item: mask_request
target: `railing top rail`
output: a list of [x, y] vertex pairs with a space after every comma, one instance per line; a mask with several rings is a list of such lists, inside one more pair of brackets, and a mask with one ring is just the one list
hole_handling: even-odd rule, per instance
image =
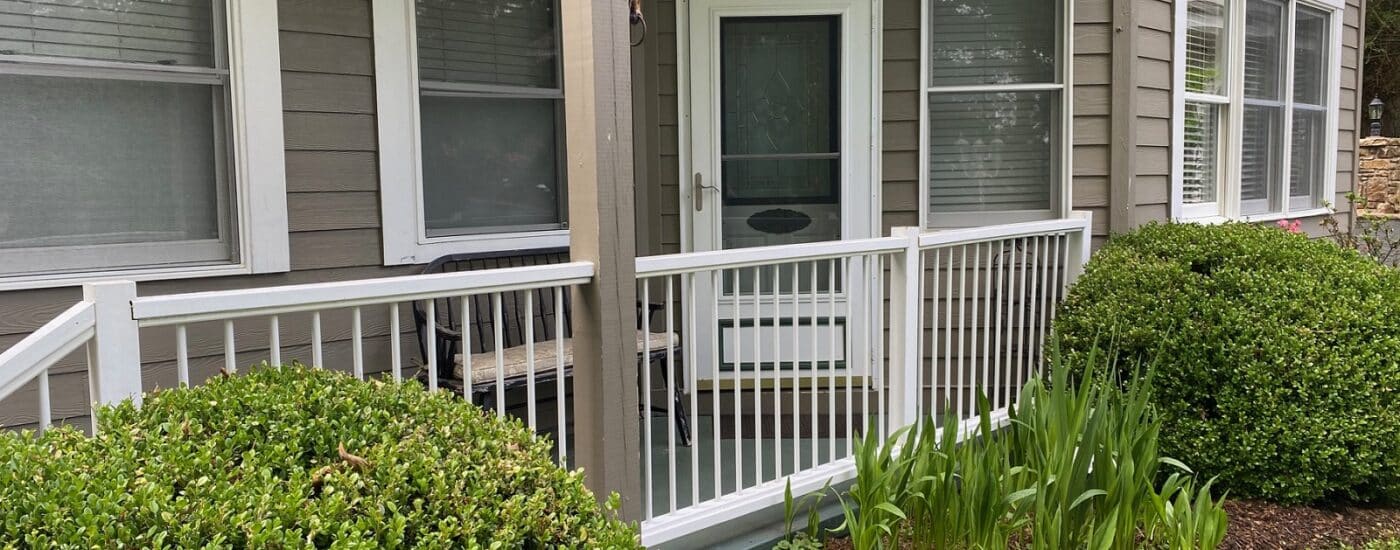
[[481, 294], [587, 283], [594, 275], [594, 265], [588, 261], [436, 274], [403, 276], [374, 279], [194, 293], [137, 298], [132, 304], [132, 316], [144, 326], [152, 326], [308, 311], [429, 299], [452, 296]]
[[955, 229], [924, 233], [919, 236], [919, 249], [927, 249], [944, 246], [968, 244], [1066, 232], [1089, 231], [1089, 219], [1080, 217], [1065, 218], [960, 229]]
[[94, 333], [95, 315], [93, 302], [82, 301], [71, 307], [37, 330], [0, 354], [0, 399], [3, 399], [30, 381], [44, 370], [88, 341]]
[[691, 272], [738, 268], [840, 258], [857, 255], [895, 252], [905, 249], [908, 240], [898, 237], [879, 238], [832, 241], [758, 247], [639, 257], [636, 262], [636, 277], [647, 278]]

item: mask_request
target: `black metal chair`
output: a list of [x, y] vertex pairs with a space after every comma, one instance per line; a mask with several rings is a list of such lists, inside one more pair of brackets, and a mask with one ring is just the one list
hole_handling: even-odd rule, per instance
[[[496, 311], [491, 294], [466, 297], [467, 326], [463, 326], [462, 300], [458, 298], [439, 298], [434, 303], [436, 333], [433, 350], [439, 385], [461, 394], [470, 380], [472, 402], [487, 408], [495, 407], [498, 377], [505, 393], [528, 384], [526, 323], [533, 323], [536, 361], [535, 384], [554, 381], [558, 378], [557, 340], [564, 339], [565, 356], [563, 374], [565, 378], [572, 377], [571, 299], [567, 292], [562, 298], [563, 309], [557, 311], [554, 291], [550, 289], [501, 292], [502, 358], [504, 376], [499, 376], [496, 353]], [[431, 274], [564, 263], [568, 262], [568, 248], [544, 249], [451, 255], [436, 259], [424, 268], [423, 274]], [[666, 304], [638, 304], [638, 330], [639, 366], [650, 368], [659, 365], [663, 384], [674, 374], [665, 367], [668, 350], [676, 358], [682, 357], [680, 337], [663, 333], [643, 334], [641, 316], [665, 312]], [[682, 397], [684, 389], [678, 381], [670, 408], [653, 407], [651, 413], [674, 414], [680, 441], [689, 446], [690, 429]], [[428, 365], [425, 301], [412, 303], [422, 365]], [[563, 335], [556, 330], [558, 315], [563, 317]], [[464, 330], [471, 349], [463, 350]], [[470, 357], [472, 366], [470, 374], [463, 371]], [[526, 308], [527, 293], [531, 295], [532, 307]]]

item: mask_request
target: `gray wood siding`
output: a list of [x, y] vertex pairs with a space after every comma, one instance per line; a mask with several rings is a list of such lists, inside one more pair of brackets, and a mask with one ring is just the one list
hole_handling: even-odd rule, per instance
[[[290, 245], [292, 272], [281, 274], [160, 281], [139, 284], [140, 296], [381, 277], [416, 272], [414, 267], [382, 268], [370, 5], [369, 0], [280, 0], [279, 10]], [[0, 351], [9, 347], [81, 298], [80, 288], [70, 287], [0, 293]], [[55, 418], [70, 417], [83, 426], [87, 421], [85, 361], [76, 353], [55, 366], [51, 382]], [[145, 388], [175, 386], [173, 328], [142, 329]], [[189, 326], [191, 380], [202, 380], [223, 366], [222, 330], [217, 322]], [[390, 344], [387, 307], [367, 308], [362, 312], [366, 371], [373, 372], [388, 370]], [[334, 311], [323, 314], [326, 366], [341, 370], [350, 370], [350, 312]], [[240, 366], [267, 359], [268, 321], [260, 318], [238, 321], [235, 340]], [[310, 361], [310, 316], [294, 315], [281, 318], [283, 359]], [[37, 384], [33, 383], [0, 403], [0, 426], [27, 426], [37, 421]], [[402, 309], [402, 345], [406, 355], [417, 356], [410, 311]]]
[[1074, 42], [1073, 77], [1070, 88], [1073, 98], [1074, 127], [1072, 157], [1073, 168], [1072, 191], [1072, 205], [1075, 210], [1090, 211], [1093, 216], [1093, 234], [1097, 239], [1106, 236], [1109, 228], [1110, 148], [1110, 128], [1112, 121], [1112, 0], [1074, 0]]

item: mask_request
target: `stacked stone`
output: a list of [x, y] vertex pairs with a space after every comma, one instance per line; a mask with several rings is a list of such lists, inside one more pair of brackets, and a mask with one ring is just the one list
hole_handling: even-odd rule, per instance
[[1400, 138], [1380, 137], [1367, 137], [1360, 140], [1359, 157], [1359, 189], [1356, 209], [1371, 213], [1395, 215], [1400, 213]]

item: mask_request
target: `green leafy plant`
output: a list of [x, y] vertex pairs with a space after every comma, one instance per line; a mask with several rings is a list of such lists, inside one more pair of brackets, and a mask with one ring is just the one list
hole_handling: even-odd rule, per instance
[[618, 519], [583, 486], [582, 473], [562, 470], [549, 461], [550, 442], [536, 437], [517, 421], [501, 420], [445, 393], [427, 393], [414, 384], [364, 382], [326, 370], [262, 366], [244, 375], [223, 377], [196, 388], [150, 393], [140, 410], [128, 403], [98, 411], [98, 435], [91, 437], [67, 427], [40, 435], [0, 434], [0, 539], [21, 547], [262, 548], [429, 548], [638, 547], [636, 530]]
[[1233, 495], [1293, 503], [1338, 499], [1378, 502], [1400, 502], [1400, 368], [1400, 273], [1332, 243], [1268, 227], [1234, 223], [1211, 226], [1153, 224], [1114, 238], [1093, 257], [1057, 314], [1054, 327], [1077, 373], [1093, 364], [1083, 360], [1110, 333], [1121, 361], [1115, 368], [1120, 377], [1131, 377], [1134, 365], [1153, 364], [1156, 371], [1150, 398], [1163, 423], [1158, 440], [1163, 454], [1180, 459]]
[[1351, 208], [1344, 224], [1338, 219], [1337, 211], [1329, 206], [1327, 214], [1320, 223], [1327, 232], [1330, 239], [1340, 247], [1354, 249], [1384, 265], [1394, 265], [1400, 258], [1400, 227], [1395, 219], [1366, 213], [1356, 209], [1361, 197], [1354, 192], [1348, 192], [1346, 196]]
[[[790, 478], [786, 484], [784, 494], [784, 538], [772, 548], [776, 550], [820, 550], [823, 546], [820, 535], [821, 523], [819, 506], [830, 487], [829, 483], [821, 489], [795, 500], [792, 491]], [[796, 515], [804, 507], [807, 511], [807, 520], [806, 529], [801, 532], [795, 532], [794, 527]]]
[[1212, 499], [1211, 490], [1214, 480], [1209, 481], [1193, 492], [1193, 479], [1178, 473], [1173, 473], [1164, 483], [1160, 491], [1149, 495], [1158, 521], [1156, 527], [1147, 533], [1148, 539], [1172, 550], [1214, 550], [1225, 537], [1227, 525], [1227, 515], [1223, 507], [1224, 496], [1217, 500]]

